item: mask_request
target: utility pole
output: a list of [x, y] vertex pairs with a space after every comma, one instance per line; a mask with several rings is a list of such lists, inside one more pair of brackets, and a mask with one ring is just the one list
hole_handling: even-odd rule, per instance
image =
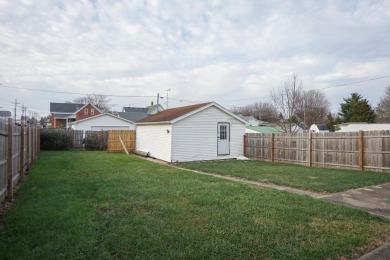
[[306, 124], [306, 111], [307, 107], [305, 104], [304, 109], [304, 130], [306, 130], [307, 129]]
[[24, 104], [22, 104], [22, 109], [21, 120], [21, 124], [25, 124], [24, 120], [25, 121], [26, 120], [24, 116], [25, 111], [26, 107], [25, 108]]
[[11, 102], [15, 105], [14, 110], [14, 125], [16, 122], [16, 115], [17, 105], [21, 103], [17, 102], [17, 99], [15, 99], [15, 102]]
[[159, 109], [159, 102], [160, 96], [158, 92], [157, 95], [157, 113], [160, 112]]
[[166, 103], [166, 107], [168, 110], [168, 92], [172, 89], [168, 88], [170, 89], [164, 90], [167, 92]]

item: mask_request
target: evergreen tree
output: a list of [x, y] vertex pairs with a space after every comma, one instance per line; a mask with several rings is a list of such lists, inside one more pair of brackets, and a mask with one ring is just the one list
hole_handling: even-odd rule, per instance
[[374, 111], [369, 103], [366, 99], [363, 99], [361, 95], [357, 93], [351, 93], [351, 97], [342, 99], [346, 102], [340, 104], [341, 106], [341, 112], [339, 113], [342, 122], [362, 122], [373, 123], [376, 117], [375, 111]]
[[331, 113], [329, 112], [327, 116], [327, 126], [330, 132], [335, 132], [335, 121]]

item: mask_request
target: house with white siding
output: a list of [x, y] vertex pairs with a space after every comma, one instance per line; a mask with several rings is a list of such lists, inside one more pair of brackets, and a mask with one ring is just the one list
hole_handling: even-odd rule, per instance
[[205, 160], [230, 159], [243, 157], [243, 137], [245, 134], [245, 127], [246, 121], [232, 113], [215, 102], [211, 102], [169, 109], [156, 114], [136, 122], [137, 129], [136, 140], [136, 146], [138, 151], [147, 152], [153, 157], [169, 162], [179, 162]]
[[130, 121], [114, 115], [108, 113], [104, 113], [91, 117], [70, 123], [72, 129], [77, 130], [91, 131], [120, 130], [135, 130], [135, 126], [134, 122]]
[[337, 126], [340, 128], [337, 132], [349, 132], [368, 131], [375, 131], [390, 130], [390, 124], [382, 123], [369, 123], [361, 122], [363, 123], [357, 122], [358, 123], [352, 122], [348, 123], [343, 123]]
[[323, 132], [329, 132], [328, 126], [325, 124], [312, 124], [309, 129], [309, 131], [314, 133]]

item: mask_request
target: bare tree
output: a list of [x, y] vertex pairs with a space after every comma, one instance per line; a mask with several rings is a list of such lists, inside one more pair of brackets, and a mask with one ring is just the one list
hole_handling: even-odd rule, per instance
[[230, 108], [230, 111], [234, 113], [234, 114], [246, 116], [250, 116], [251, 114], [249, 110], [249, 106], [238, 106]]
[[99, 94], [91, 94], [89, 95], [88, 95], [76, 98], [72, 101], [75, 103], [87, 104], [90, 103], [94, 105], [103, 111], [107, 111], [110, 109], [111, 105], [109, 104], [110, 100], [107, 97], [107, 96]]
[[329, 102], [324, 93], [318, 90], [307, 90], [309, 91], [304, 91], [302, 100], [297, 111], [297, 117], [303, 122], [305, 127], [309, 127], [313, 124], [325, 124], [327, 121], [327, 116], [329, 112]]
[[269, 102], [257, 102], [251, 105], [250, 106], [250, 110], [252, 111], [252, 115], [258, 119], [262, 121], [268, 122], [271, 123], [276, 123], [278, 120], [278, 114], [274, 106]]
[[390, 84], [386, 89], [383, 97], [381, 97], [381, 99], [376, 109], [377, 117], [377, 122], [380, 123], [390, 123]]
[[266, 122], [274, 123], [278, 121], [278, 114], [274, 106], [269, 102], [256, 102], [252, 104], [251, 104], [241, 107], [234, 107], [231, 109], [233, 113], [240, 114], [244, 116], [252, 116], [257, 119]]
[[298, 129], [294, 126], [300, 122], [299, 118], [297, 117], [297, 113], [301, 107], [304, 94], [302, 88], [303, 83], [295, 73], [289, 78], [288, 78], [284, 84], [277, 89], [271, 92], [271, 99], [273, 104], [277, 111], [280, 116], [280, 121], [276, 124], [285, 132], [293, 132]]

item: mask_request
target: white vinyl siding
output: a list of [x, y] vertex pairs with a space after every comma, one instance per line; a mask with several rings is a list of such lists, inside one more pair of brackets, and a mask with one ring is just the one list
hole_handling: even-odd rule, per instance
[[158, 159], [170, 162], [171, 160], [171, 147], [172, 125], [170, 124], [158, 124], [154, 125], [137, 125], [136, 142], [137, 150], [150, 153], [150, 156], [154, 157]]
[[[243, 156], [243, 135], [245, 135], [245, 124], [219, 109], [213, 106], [177, 122], [173, 125], [172, 134], [172, 162], [192, 161], [201, 160], [212, 160], [234, 158]], [[219, 122], [224, 123], [230, 123], [230, 154], [225, 156], [218, 156], [217, 151], [217, 125]]]
[[135, 130], [135, 126], [133, 123], [122, 120], [109, 115], [102, 115], [100, 116], [96, 116], [96, 117], [81, 121], [77, 121], [74, 125], [74, 129], [77, 130], [98, 130], [100, 131], [101, 129], [106, 130]]

